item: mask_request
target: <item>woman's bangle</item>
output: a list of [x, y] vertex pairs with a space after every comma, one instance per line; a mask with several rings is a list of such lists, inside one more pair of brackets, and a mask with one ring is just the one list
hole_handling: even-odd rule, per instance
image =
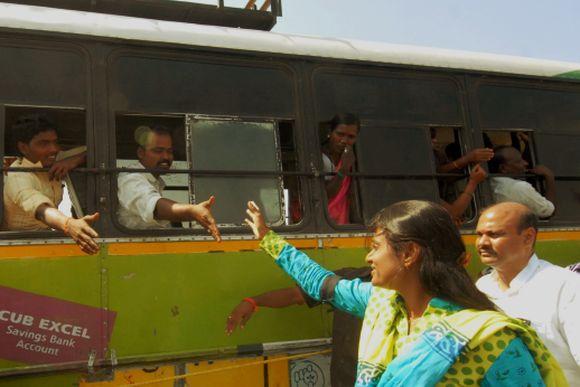
[[464, 191], [460, 193], [460, 195], [463, 194], [470, 196], [468, 197], [473, 197], [474, 194], [473, 193], [469, 193], [465, 191]]
[[344, 176], [343, 173], [339, 170], [337, 170], [336, 175], [341, 178], [345, 177]]
[[244, 298], [243, 301], [248, 303], [252, 305], [253, 309], [253, 313], [254, 312], [258, 311], [259, 308], [257, 303], [256, 302], [253, 298], [247, 297], [248, 298]]
[[453, 161], [452, 164], [455, 169], [461, 169], [461, 168], [457, 162], [455, 161]]
[[68, 217], [63, 226], [63, 232], [68, 236], [70, 235], [69, 230], [69, 224], [72, 219], [72, 218]]

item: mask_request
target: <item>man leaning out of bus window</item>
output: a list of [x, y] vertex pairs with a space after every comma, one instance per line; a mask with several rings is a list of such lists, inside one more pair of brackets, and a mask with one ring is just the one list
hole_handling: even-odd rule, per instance
[[19, 117], [11, 129], [20, 157], [11, 164], [10, 168], [48, 168], [48, 171], [28, 172], [9, 172], [5, 178], [4, 193], [4, 210], [3, 229], [29, 231], [34, 230], [57, 229], [72, 237], [82, 251], [88, 254], [95, 254], [100, 249], [94, 239], [99, 236], [90, 225], [98, 219], [99, 214], [95, 213], [79, 219], [71, 218], [59, 211], [57, 207], [61, 203], [63, 196], [63, 186], [61, 179], [67, 175], [68, 171], [84, 163], [86, 159], [86, 147], [80, 147], [68, 152], [75, 155], [59, 161], [60, 150], [56, 125], [43, 115], [37, 114], [32, 114]]
[[124, 226], [131, 229], [143, 229], [166, 228], [171, 227], [171, 222], [196, 221], [210, 232], [217, 241], [221, 240], [220, 234], [210, 210], [216, 199], [212, 196], [207, 200], [199, 204], [179, 203], [161, 196], [165, 183], [160, 175], [170, 170], [173, 160], [173, 151], [172, 136], [170, 130], [163, 126], [139, 126], [134, 133], [135, 140], [138, 146], [137, 155], [139, 162], [128, 167], [132, 169], [147, 169], [151, 172], [135, 172], [119, 174], [118, 183], [118, 198], [119, 202], [118, 217], [119, 222]]
[[539, 176], [543, 177], [545, 184], [545, 197], [540, 194], [531, 184], [525, 181], [509, 177], [494, 177], [490, 179], [494, 200], [497, 203], [509, 201], [519, 203], [529, 207], [539, 218], [547, 218], [553, 215], [555, 211], [555, 204], [556, 191], [554, 174], [550, 169], [544, 166], [540, 165], [528, 170], [528, 163], [517, 149], [511, 146], [499, 146], [494, 149], [494, 155], [492, 159], [489, 163], [489, 168], [490, 172], [510, 175], [521, 175], [530, 172]]

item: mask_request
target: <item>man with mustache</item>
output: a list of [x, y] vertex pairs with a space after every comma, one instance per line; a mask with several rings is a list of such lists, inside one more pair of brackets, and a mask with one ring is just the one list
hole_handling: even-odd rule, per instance
[[[530, 208], [535, 214], [541, 218], [547, 218], [553, 215], [555, 210], [556, 188], [554, 174], [550, 169], [541, 165], [527, 171], [543, 177], [545, 185], [545, 197], [540, 194], [532, 185], [524, 180], [515, 179], [510, 177], [494, 177], [489, 180], [493, 193], [495, 203], [510, 201], [520, 203]], [[491, 173], [498, 173], [512, 175], [524, 175], [529, 165], [520, 152], [515, 148], [511, 146], [499, 146], [494, 149], [494, 155], [489, 164], [489, 169]]]
[[478, 220], [476, 245], [482, 262], [492, 267], [492, 272], [480, 278], [476, 285], [483, 292], [500, 308], [508, 315], [529, 321], [561, 366], [571, 386], [580, 386], [580, 319], [578, 315], [580, 308], [580, 281], [575, 273], [541, 259], [535, 254], [534, 247], [538, 231], [538, 218], [531, 210], [522, 204], [511, 202], [504, 202], [486, 209]]
[[135, 132], [135, 139], [138, 145], [137, 154], [139, 162], [129, 168], [155, 170], [148, 173], [120, 173], [118, 180], [118, 198], [119, 202], [118, 219], [123, 226], [132, 229], [169, 228], [172, 222], [195, 221], [207, 229], [216, 240], [220, 240], [220, 234], [210, 210], [216, 199], [212, 196], [207, 200], [199, 204], [184, 204], [162, 197], [162, 192], [165, 186], [160, 174], [170, 170], [173, 160], [173, 149], [171, 132], [165, 126], [139, 126]]
[[[69, 152], [75, 155], [59, 160], [60, 150], [57, 127], [52, 121], [42, 114], [30, 114], [18, 117], [11, 129], [20, 156], [9, 167], [14, 168], [39, 168], [39, 171], [17, 172], [7, 172], [4, 184], [4, 215], [2, 229], [17, 231], [30, 231], [55, 229], [63, 232], [74, 240], [84, 253], [95, 254], [100, 250], [94, 238], [99, 236], [90, 225], [98, 219], [100, 214], [96, 213], [77, 219], [69, 217], [57, 209], [63, 198], [63, 184], [61, 180], [67, 175], [68, 171], [84, 163], [86, 158], [86, 147], [75, 148]], [[49, 170], [42, 172], [42, 167]]]

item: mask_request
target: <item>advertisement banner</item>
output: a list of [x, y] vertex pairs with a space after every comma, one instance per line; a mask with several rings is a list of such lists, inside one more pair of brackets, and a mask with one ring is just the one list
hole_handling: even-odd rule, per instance
[[111, 337], [116, 313], [102, 309], [63, 300], [22, 291], [16, 289], [0, 286], [0, 358], [30, 364], [44, 364], [82, 361], [86, 362], [92, 350], [101, 359], [104, 355], [104, 348], [108, 343], [103, 341], [105, 337]]

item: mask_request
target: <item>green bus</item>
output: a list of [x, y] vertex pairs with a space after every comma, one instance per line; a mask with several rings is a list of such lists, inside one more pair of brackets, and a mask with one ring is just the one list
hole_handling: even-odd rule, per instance
[[[580, 64], [386, 44], [290, 35], [254, 30], [114, 14], [0, 2], [0, 149], [5, 164], [16, 156], [10, 127], [21, 114], [42, 113], [57, 121], [63, 149], [87, 145], [87, 165], [72, 172], [66, 184], [74, 214], [98, 212], [99, 255], [84, 256], [71, 239], [55, 231], [0, 231], [0, 386], [64, 386], [148, 384], [160, 386], [197, 385], [275, 386], [328, 385], [328, 367], [332, 316], [327, 309], [298, 307], [276, 310], [259, 310], [245, 330], [228, 337], [223, 333], [227, 314], [243, 297], [292, 284], [262, 251], [243, 225], [245, 202], [253, 198], [262, 206], [272, 227], [329, 269], [363, 266], [368, 231], [364, 225], [379, 208], [404, 199], [440, 200], [438, 181], [447, 177], [436, 172], [430, 133], [436, 133], [440, 144], [453, 147], [461, 154], [484, 146], [486, 139], [500, 145], [519, 133], [525, 134], [531, 163], [544, 163], [554, 171], [558, 190], [555, 215], [542, 222], [537, 250], [542, 257], [564, 266], [580, 259]], [[164, 195], [186, 203], [216, 195], [215, 213], [224, 241], [216, 243], [196, 224], [185, 223], [169, 229], [131, 230], [118, 223], [117, 176], [136, 160], [133, 132], [137, 126], [162, 124], [173, 131], [176, 158]], [[355, 179], [358, 223], [334, 225], [328, 214], [320, 145], [330, 118], [340, 112], [355, 112], [361, 119]], [[475, 193], [462, 228], [467, 245], [473, 251], [475, 221], [480, 210], [493, 202], [489, 185], [484, 181]], [[475, 258], [468, 268], [474, 275], [483, 268]], [[456, 177], [458, 185], [464, 184], [467, 172]]]

